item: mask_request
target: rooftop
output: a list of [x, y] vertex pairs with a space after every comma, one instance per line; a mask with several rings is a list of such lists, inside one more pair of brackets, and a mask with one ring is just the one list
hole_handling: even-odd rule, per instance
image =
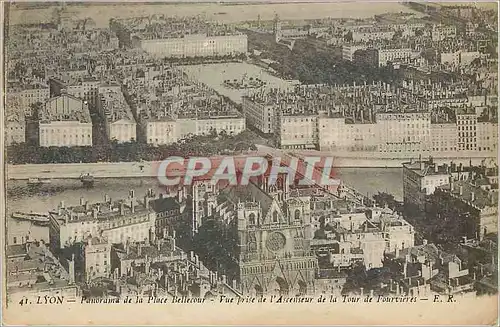
[[474, 185], [469, 181], [454, 181], [451, 186], [449, 184], [439, 187], [440, 189], [453, 195], [457, 197], [463, 201], [469, 203], [478, 208], [481, 209], [488, 207], [496, 208], [498, 204], [498, 192], [490, 191], [483, 190], [480, 186]]
[[[91, 118], [87, 102], [68, 94], [62, 94], [64, 95], [49, 99], [45, 103], [45, 105], [39, 113], [39, 117], [40, 123], [48, 123], [60, 121], [77, 121], [81, 123], [91, 123]], [[57, 105], [61, 101], [62, 106]]]
[[135, 122], [131, 109], [126, 101], [122, 92], [119, 85], [112, 85], [105, 87], [100, 87], [99, 92], [101, 104], [106, 118], [111, 123], [123, 120]]
[[[134, 198], [130, 199], [90, 204], [86, 203], [81, 205], [64, 208], [59, 206], [58, 210], [50, 212], [51, 216], [63, 223], [72, 223], [86, 221], [111, 221], [125, 217], [131, 218], [132, 217], [143, 216], [144, 212], [153, 211], [148, 206]], [[136, 221], [130, 221], [130, 223], [134, 223]]]

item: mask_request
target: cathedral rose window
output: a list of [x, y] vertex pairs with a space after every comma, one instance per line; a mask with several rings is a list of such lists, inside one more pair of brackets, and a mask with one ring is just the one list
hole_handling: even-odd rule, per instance
[[273, 232], [267, 239], [266, 245], [269, 250], [272, 251], [278, 251], [284, 248], [284, 247], [286, 243], [286, 237], [282, 234], [278, 232]]

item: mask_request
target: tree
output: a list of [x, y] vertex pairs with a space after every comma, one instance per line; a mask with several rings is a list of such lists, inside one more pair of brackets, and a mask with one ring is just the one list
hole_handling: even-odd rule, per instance
[[353, 40], [353, 35], [352, 31], [350, 31], [345, 35], [344, 36], [344, 40], [347, 42], [352, 42]]
[[398, 32], [397, 30], [393, 36], [392, 40], [397, 40], [401, 38], [402, 38], [403, 34], [404, 33], [400, 30], [398, 30]]
[[395, 209], [397, 205], [397, 203], [395, 200], [393, 195], [383, 192], [378, 192], [378, 194], [373, 195], [373, 198], [378, 206], [383, 207], [387, 205], [390, 209]]

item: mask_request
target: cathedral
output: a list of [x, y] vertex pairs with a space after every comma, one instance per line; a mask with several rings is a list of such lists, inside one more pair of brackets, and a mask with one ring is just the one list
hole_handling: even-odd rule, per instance
[[[228, 278], [233, 280], [237, 291], [245, 295], [259, 295], [270, 294], [294, 296], [315, 293], [314, 281], [317, 268], [317, 258], [310, 250], [310, 241], [313, 236], [311, 217], [311, 196], [305, 194], [308, 190], [290, 189], [286, 174], [281, 174], [275, 184], [269, 186], [267, 177], [258, 178], [245, 186], [226, 186], [220, 189], [206, 181], [197, 182], [193, 186], [193, 233], [196, 234], [205, 225], [217, 223], [220, 237], [214, 238], [212, 233], [210, 240], [225, 248], [217, 251], [212, 250], [212, 259], [218, 262], [217, 270], [223, 269]], [[221, 267], [219, 262], [227, 262], [226, 267]], [[227, 261], [220, 257], [228, 255]], [[205, 248], [214, 249], [210, 245]]]

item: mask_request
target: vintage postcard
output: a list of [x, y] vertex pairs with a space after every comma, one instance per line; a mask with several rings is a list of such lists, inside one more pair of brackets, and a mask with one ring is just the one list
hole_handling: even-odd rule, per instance
[[2, 136], [2, 231], [2, 324], [11, 325], [498, 325], [498, 6], [496, 2], [325, 2], [247, 1], [171, 2], [1, 2], [3, 23]]

